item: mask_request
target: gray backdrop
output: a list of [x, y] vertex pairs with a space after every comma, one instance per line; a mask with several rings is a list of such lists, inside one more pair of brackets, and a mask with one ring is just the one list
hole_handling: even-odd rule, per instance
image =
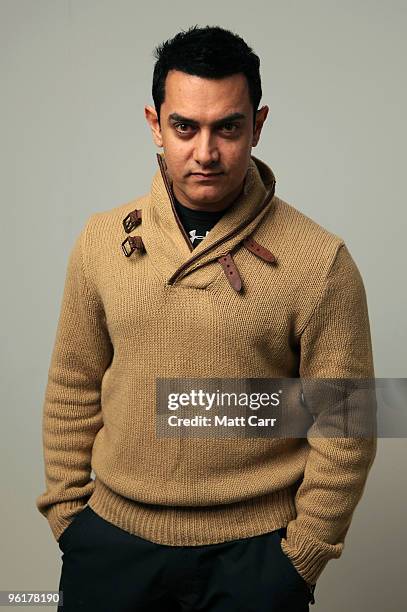
[[[0, 589], [57, 589], [61, 564], [60, 552], [47, 523], [35, 508], [35, 499], [44, 487], [41, 438], [42, 405], [69, 250], [88, 215], [126, 202], [148, 191], [157, 166], [154, 147], [143, 114], [144, 103], [151, 103], [152, 47], [189, 25], [222, 25], [242, 35], [262, 59], [263, 100], [271, 108], [260, 142], [252, 153], [268, 162], [277, 176], [277, 194], [329, 229], [344, 238], [361, 271], [368, 296], [377, 377], [406, 377], [405, 201], [406, 93], [406, 1], [291, 1], [223, 2], [208, 0], [202, 4], [183, 1], [141, 3], [127, 0], [0, 0], [1, 90], [0, 102], [1, 146], [2, 349], [1, 540]], [[315, 612], [398, 612], [405, 606], [406, 534], [406, 440], [386, 439], [378, 442], [378, 452], [363, 498], [355, 512], [342, 557], [328, 563], [317, 585]]]

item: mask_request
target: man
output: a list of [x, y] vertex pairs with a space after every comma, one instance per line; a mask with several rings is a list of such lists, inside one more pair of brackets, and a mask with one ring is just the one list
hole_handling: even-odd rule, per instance
[[[65, 610], [112, 611], [148, 610], [255, 611], [309, 610], [316, 582], [329, 560], [338, 557], [376, 452], [376, 438], [304, 437], [225, 437], [161, 436], [157, 434], [156, 392], [161, 379], [344, 378], [374, 377], [366, 296], [362, 280], [345, 242], [275, 195], [275, 177], [269, 165], [252, 155], [268, 113], [268, 106], [258, 109], [261, 95], [259, 59], [240, 37], [222, 28], [209, 26], [180, 33], [157, 48], [153, 82], [154, 105], [144, 109], [156, 145], [162, 149], [150, 193], [108, 211], [90, 215], [71, 252], [44, 405], [43, 438], [47, 490], [36, 500], [63, 552], [61, 583]], [[311, 407], [319, 423], [325, 405]]]

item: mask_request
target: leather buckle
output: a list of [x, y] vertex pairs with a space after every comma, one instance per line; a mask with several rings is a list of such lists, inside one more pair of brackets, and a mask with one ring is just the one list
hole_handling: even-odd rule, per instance
[[141, 218], [142, 213], [141, 209], [136, 209], [132, 211], [123, 219], [123, 226], [126, 233], [129, 233], [136, 227], [140, 224], [142, 219]]
[[268, 262], [272, 263], [276, 263], [276, 258], [272, 252], [255, 241], [253, 238], [249, 237], [244, 240], [243, 243], [244, 246], [260, 258]]
[[129, 236], [121, 243], [122, 250], [126, 257], [129, 257], [135, 250], [139, 250], [142, 252], [146, 251], [141, 236]]
[[238, 292], [242, 289], [242, 282], [237, 268], [230, 253], [227, 254], [218, 258], [219, 264], [220, 262], [224, 270], [226, 276], [232, 288]]

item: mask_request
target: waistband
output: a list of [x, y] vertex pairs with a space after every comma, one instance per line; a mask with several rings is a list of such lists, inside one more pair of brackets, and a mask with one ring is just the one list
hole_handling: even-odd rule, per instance
[[96, 477], [94, 491], [88, 502], [89, 506], [104, 519], [132, 534], [136, 535], [150, 541], [171, 546], [199, 546], [218, 543], [262, 534], [284, 527], [297, 516], [294, 502], [295, 492], [290, 488], [285, 489], [235, 503], [209, 506], [168, 506], [142, 503], [119, 495]]

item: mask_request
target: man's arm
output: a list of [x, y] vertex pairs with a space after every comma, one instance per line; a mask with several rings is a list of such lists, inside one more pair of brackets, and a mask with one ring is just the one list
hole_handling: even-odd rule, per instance
[[[376, 437], [317, 437], [308, 435], [310, 448], [303, 481], [297, 491], [295, 501], [297, 517], [288, 524], [286, 538], [282, 538], [281, 547], [307, 582], [314, 584], [329, 560], [340, 556], [343, 549], [345, 536], [349, 528], [353, 513], [362, 495], [368, 474], [376, 453]], [[363, 282], [358, 269], [346, 246], [343, 242], [338, 248], [325, 283], [323, 291], [313, 313], [301, 334], [300, 343], [301, 351], [300, 376], [308, 379], [327, 378], [374, 378], [374, 371], [367, 303]], [[321, 425], [324, 431], [324, 406], [313, 405], [311, 396], [311, 412], [319, 414], [314, 425]]]
[[102, 378], [112, 358], [113, 350], [108, 332], [101, 302], [90, 282], [85, 266], [83, 251], [86, 247], [88, 226], [92, 218], [91, 216], [77, 238], [71, 251], [67, 268], [61, 308], [54, 346], [49, 369], [43, 409], [43, 452], [45, 468], [46, 491], [36, 499], [36, 506], [47, 519], [54, 535], [57, 540], [76, 514], [82, 510], [94, 489], [94, 482], [91, 478], [91, 458], [93, 442], [98, 431], [103, 424], [100, 402]]

